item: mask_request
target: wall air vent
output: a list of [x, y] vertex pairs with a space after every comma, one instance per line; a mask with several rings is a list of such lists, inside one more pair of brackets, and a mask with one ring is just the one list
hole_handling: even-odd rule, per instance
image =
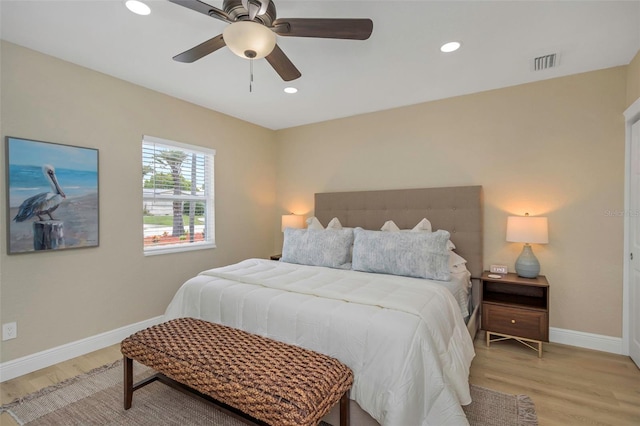
[[539, 71], [558, 66], [558, 55], [555, 53], [549, 54], [534, 58], [533, 63], [533, 71]]

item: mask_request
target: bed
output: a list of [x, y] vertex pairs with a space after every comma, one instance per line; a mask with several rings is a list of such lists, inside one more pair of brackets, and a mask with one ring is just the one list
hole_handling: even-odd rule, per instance
[[[286, 230], [282, 262], [250, 258], [236, 264], [204, 271], [186, 282], [178, 291], [166, 310], [165, 318], [194, 317], [234, 327], [320, 352], [337, 358], [353, 370], [355, 379], [351, 394], [351, 422], [358, 425], [468, 425], [461, 406], [471, 402], [468, 381], [468, 370], [474, 354], [472, 338], [477, 328], [477, 304], [460, 298], [450, 287], [454, 273], [447, 265], [447, 281], [396, 275], [375, 270], [384, 262], [374, 256], [381, 248], [413, 241], [443, 248], [445, 239], [455, 244], [455, 253], [465, 259], [466, 280], [480, 276], [482, 268], [482, 187], [461, 187], [330, 193], [316, 194], [314, 215], [321, 224], [340, 222], [340, 230]], [[292, 242], [309, 237], [341, 241], [351, 234], [350, 266], [318, 266], [313, 262], [298, 262], [299, 249]], [[401, 230], [415, 228], [426, 217], [430, 222], [434, 232], [378, 232], [390, 220]], [[442, 254], [439, 250], [433, 257], [437, 270], [442, 271]], [[327, 422], [335, 421], [330, 413]]]

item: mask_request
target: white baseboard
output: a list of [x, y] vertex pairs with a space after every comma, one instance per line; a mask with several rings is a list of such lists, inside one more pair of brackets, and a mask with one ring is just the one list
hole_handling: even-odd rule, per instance
[[40, 369], [95, 351], [120, 342], [125, 338], [134, 333], [148, 327], [161, 323], [163, 320], [163, 316], [159, 316], [147, 320], [126, 326], [63, 345], [30, 355], [6, 362], [0, 364], [0, 383]]
[[[163, 322], [163, 315], [126, 326], [40, 352], [0, 364], [0, 383], [14, 378], [106, 347], [117, 343], [135, 332]], [[549, 336], [551, 342], [591, 349], [618, 354], [623, 354], [622, 338], [608, 336], [551, 327]]]
[[549, 338], [550, 342], [563, 344], [618, 354], [624, 354], [623, 349], [622, 338], [570, 330], [551, 327], [549, 331]]

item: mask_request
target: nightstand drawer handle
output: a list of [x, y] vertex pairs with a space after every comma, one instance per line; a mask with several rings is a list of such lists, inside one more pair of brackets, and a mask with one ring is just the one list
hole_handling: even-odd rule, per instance
[[513, 324], [517, 323], [516, 322], [516, 320], [512, 319], [511, 322]]

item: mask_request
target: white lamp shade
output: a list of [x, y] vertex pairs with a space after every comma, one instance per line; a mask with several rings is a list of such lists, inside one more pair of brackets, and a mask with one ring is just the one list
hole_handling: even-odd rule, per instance
[[293, 228], [300, 229], [304, 227], [304, 217], [300, 215], [289, 214], [287, 215], [282, 215], [281, 227], [281, 231], [284, 232], [285, 228]]
[[226, 26], [223, 32], [223, 38], [226, 44], [232, 52], [241, 57], [253, 59], [260, 59], [270, 54], [273, 50], [276, 44], [276, 36], [274, 32], [265, 26], [256, 22], [246, 21], [239, 21]]
[[532, 243], [541, 244], [548, 244], [548, 222], [546, 217], [516, 216], [509, 216], [507, 223], [507, 233], [506, 240], [510, 242]]

